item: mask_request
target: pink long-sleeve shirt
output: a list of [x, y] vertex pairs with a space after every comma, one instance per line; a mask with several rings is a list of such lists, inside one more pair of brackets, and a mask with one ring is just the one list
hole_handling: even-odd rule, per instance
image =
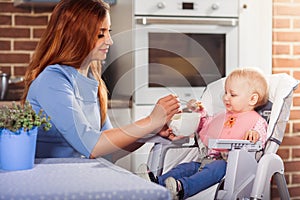
[[250, 111], [246, 112], [238, 113], [227, 112], [223, 112], [216, 115], [212, 117], [203, 117], [199, 125], [199, 135], [203, 143], [207, 146], [209, 138], [216, 139], [243, 139], [246, 132], [250, 130], [254, 130], [258, 132], [260, 136], [259, 140], [264, 144], [267, 138], [267, 123], [264, 118], [263, 118], [255, 111]]

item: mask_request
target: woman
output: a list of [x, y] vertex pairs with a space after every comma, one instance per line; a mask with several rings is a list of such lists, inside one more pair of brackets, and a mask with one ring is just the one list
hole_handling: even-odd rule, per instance
[[159, 100], [150, 115], [125, 127], [113, 129], [107, 114], [107, 91], [101, 76], [101, 60], [105, 60], [109, 47], [113, 42], [109, 33], [111, 24], [108, 5], [100, 0], [61, 0], [55, 8], [53, 12], [47, 28], [38, 45], [25, 75], [25, 88], [22, 103], [28, 100], [36, 111], [43, 109], [46, 114], [51, 117], [52, 127], [50, 131], [46, 132], [39, 130], [36, 157], [78, 157], [82, 155], [89, 158], [93, 158], [110, 154], [121, 149], [134, 150], [140, 146], [136, 141], [149, 134], [158, 132], [166, 138], [169, 134], [166, 128], [165, 124], [173, 115], [179, 111], [179, 101], [174, 95], [169, 95]]

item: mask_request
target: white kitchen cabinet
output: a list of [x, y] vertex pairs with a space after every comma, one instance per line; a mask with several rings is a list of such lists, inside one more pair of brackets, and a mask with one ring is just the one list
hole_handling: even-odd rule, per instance
[[258, 67], [262, 69], [266, 74], [271, 74], [272, 70], [272, 0], [240, 0], [239, 27], [239, 67]]

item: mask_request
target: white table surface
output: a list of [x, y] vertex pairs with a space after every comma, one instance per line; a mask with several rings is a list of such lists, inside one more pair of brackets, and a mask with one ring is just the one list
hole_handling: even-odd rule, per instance
[[63, 159], [50, 158], [37, 160], [34, 169], [17, 171], [6, 171], [0, 170], [0, 200], [15, 199], [42, 199], [46, 200], [51, 199], [80, 199], [84, 200], [91, 199], [109, 199], [116, 200], [120, 199], [127, 200], [133, 199], [138, 200], [166, 200], [171, 199], [170, 195], [167, 189], [154, 183], [144, 180], [130, 172], [111, 163], [103, 159], [92, 160], [86, 159], [63, 158]]

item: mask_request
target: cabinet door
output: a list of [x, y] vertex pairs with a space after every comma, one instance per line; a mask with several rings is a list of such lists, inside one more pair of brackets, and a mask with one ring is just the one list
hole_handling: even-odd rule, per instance
[[240, 0], [239, 32], [239, 66], [244, 67], [258, 67], [262, 69], [266, 74], [271, 74], [272, 70], [272, 0]]

